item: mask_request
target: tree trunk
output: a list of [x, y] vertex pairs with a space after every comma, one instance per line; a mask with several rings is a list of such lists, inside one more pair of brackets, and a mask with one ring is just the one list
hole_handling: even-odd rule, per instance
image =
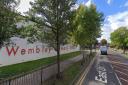
[[90, 55], [92, 52], [92, 45], [90, 45]]
[[90, 55], [92, 52], [92, 36], [90, 39]]
[[96, 45], [94, 47], [95, 49], [95, 53], [96, 51]]
[[2, 42], [0, 40], [0, 50], [2, 47]]
[[125, 54], [125, 46], [123, 46], [123, 54]]
[[83, 65], [85, 61], [84, 52], [82, 49], [82, 47], [80, 47], [80, 51], [83, 58], [81, 62], [81, 65]]
[[56, 42], [57, 48], [57, 78], [60, 79], [62, 77], [60, 71], [60, 48], [59, 35], [59, 29], [57, 27], [57, 30], [56, 40], [57, 44]]
[[60, 45], [59, 34], [59, 30], [58, 17], [59, 13], [58, 15], [58, 7], [59, 5], [58, 0], [56, 0], [57, 2], [56, 1], [57, 5], [56, 8], [57, 18], [56, 16], [57, 20], [57, 27], [56, 34], [56, 38], [57, 52], [57, 78], [60, 79], [61, 78], [60, 67]]
[[60, 79], [61, 78], [60, 69], [60, 47], [58, 43], [57, 46], [57, 78]]
[[82, 54], [83, 58], [83, 65], [85, 63], [85, 59], [84, 50], [83, 52], [83, 56]]

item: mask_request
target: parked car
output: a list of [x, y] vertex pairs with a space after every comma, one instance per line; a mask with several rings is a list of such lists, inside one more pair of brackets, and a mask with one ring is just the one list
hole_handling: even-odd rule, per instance
[[107, 53], [108, 47], [106, 46], [100, 46], [101, 55], [107, 55]]

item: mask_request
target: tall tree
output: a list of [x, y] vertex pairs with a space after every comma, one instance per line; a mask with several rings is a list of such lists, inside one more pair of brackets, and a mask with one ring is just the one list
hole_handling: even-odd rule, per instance
[[82, 47], [84, 45], [86, 45], [90, 47], [90, 53], [92, 49], [92, 44], [95, 44], [96, 37], [97, 39], [101, 33], [101, 29], [102, 23], [104, 19], [103, 18], [103, 14], [97, 11], [95, 5], [91, 4], [93, 5], [88, 6], [90, 7], [83, 6], [85, 5], [80, 5], [80, 7], [76, 10], [76, 14], [73, 22], [74, 29], [72, 33], [72, 40], [73, 40]]
[[1, 47], [4, 43], [5, 41], [9, 40], [9, 38], [15, 35], [16, 25], [16, 19], [18, 15], [15, 10], [15, 7], [18, 5], [19, 1], [18, 2], [14, 0], [0, 0], [0, 49]]
[[101, 45], [107, 45], [107, 40], [106, 39], [102, 39], [101, 41]]
[[110, 36], [111, 42], [112, 44], [118, 46], [116, 47], [121, 47], [123, 49], [123, 53], [125, 53], [126, 48], [128, 45], [128, 31], [127, 27], [119, 27], [118, 29], [111, 33], [111, 38]]
[[72, 14], [72, 9], [71, 11], [72, 6], [76, 3], [76, 0], [35, 0], [35, 2], [33, 3], [31, 2], [32, 9], [30, 9], [29, 13], [28, 11], [29, 17], [33, 22], [37, 23], [39, 28], [41, 28], [44, 33], [44, 37], [46, 42], [47, 42], [47, 44], [51, 46], [56, 50], [57, 54], [57, 61], [58, 71], [58, 75], [56, 76], [60, 77], [60, 45], [64, 43], [66, 39], [67, 34], [69, 29], [69, 25], [70, 17]]

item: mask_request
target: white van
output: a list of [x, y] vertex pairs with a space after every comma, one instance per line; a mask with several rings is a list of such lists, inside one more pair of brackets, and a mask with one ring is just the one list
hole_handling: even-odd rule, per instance
[[107, 53], [108, 47], [106, 46], [100, 46], [101, 55], [107, 55]]

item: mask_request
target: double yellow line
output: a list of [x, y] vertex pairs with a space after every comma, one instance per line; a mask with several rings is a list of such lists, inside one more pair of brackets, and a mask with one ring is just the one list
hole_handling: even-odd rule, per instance
[[83, 72], [81, 76], [75, 85], [82, 85], [84, 81], [85, 77], [86, 79], [87, 74], [91, 68], [95, 60], [97, 56], [96, 54], [96, 57], [93, 58], [93, 59], [89, 65], [84, 72]]

